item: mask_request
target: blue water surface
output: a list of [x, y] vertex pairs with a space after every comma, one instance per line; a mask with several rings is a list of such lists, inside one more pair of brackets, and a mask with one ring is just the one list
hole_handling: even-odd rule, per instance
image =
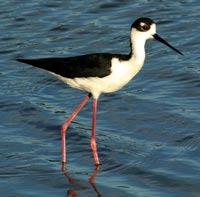
[[[200, 196], [200, 67], [199, 62], [200, 2], [196, 0], [181, 0], [177, 1], [165, 0], [154, 1], [150, 0], [131, 1], [107, 0], [70, 1], [54, 0], [42, 1], [13, 0], [9, 1], [0, 1], [0, 166], [0, 196], [38, 197], [71, 196], [91, 197], [95, 196], [114, 197], [123, 197], [188, 196], [196, 197]], [[95, 169], [89, 143], [90, 138], [92, 102], [87, 105], [69, 128], [67, 138], [67, 168], [61, 172], [60, 137], [60, 125], [70, 114], [83, 97], [85, 93], [70, 88], [45, 71], [15, 61], [15, 58], [64, 57], [97, 52], [129, 53], [129, 42], [130, 26], [135, 19], [142, 16], [149, 17], [157, 22], [157, 30], [160, 35], [183, 52], [185, 56], [181, 56], [165, 46], [155, 41], [148, 41], [146, 48], [146, 60], [144, 68], [128, 85], [118, 92], [100, 96], [97, 120], [97, 138], [99, 153], [102, 164], [99, 169]]]

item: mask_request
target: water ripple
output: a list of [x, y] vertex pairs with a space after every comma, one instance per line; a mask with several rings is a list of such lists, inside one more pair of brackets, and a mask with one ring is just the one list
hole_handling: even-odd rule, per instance
[[[66, 195], [95, 196], [148, 196], [199, 196], [199, 133], [200, 123], [199, 98], [200, 94], [199, 61], [199, 4], [198, 0], [174, 1], [160, 0], [156, 2], [151, 0], [129, 1], [99, 1], [95, 0], [86, 2], [66, 1], [24, 1], [17, 2], [11, 1], [1, 1], [0, 6], [1, 31], [0, 40], [1, 45], [0, 56], [0, 81], [1, 85], [0, 98], [0, 161], [1, 192], [2, 196], [62, 196]], [[44, 71], [20, 64], [14, 60], [20, 57], [30, 58], [70, 56], [98, 52], [129, 53], [129, 35], [130, 26], [135, 19], [142, 16], [149, 17], [158, 22], [157, 31], [173, 45], [183, 52], [185, 56], [180, 56], [165, 46], [157, 42], [147, 43], [147, 58], [144, 68], [135, 79], [119, 92], [102, 96], [99, 101], [97, 121], [97, 138], [99, 154], [102, 164], [99, 169], [94, 168], [90, 146], [92, 101], [88, 104], [73, 122], [67, 133], [67, 153], [68, 165], [65, 172], [60, 171], [60, 126], [73, 110], [85, 94], [71, 89]]]

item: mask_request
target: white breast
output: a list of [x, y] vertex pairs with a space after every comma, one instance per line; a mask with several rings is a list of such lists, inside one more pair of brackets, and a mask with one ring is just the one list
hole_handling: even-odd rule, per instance
[[93, 95], [94, 98], [98, 98], [101, 93], [107, 93], [116, 91], [120, 89], [130, 81], [137, 73], [141, 68], [143, 64], [139, 63], [137, 64], [134, 60], [133, 58], [128, 61], [121, 61], [120, 62], [118, 58], [112, 58], [111, 74], [105, 77], [101, 78], [97, 77], [79, 78], [70, 79], [57, 75], [56, 76], [64, 82], [71, 86], [71, 87], [75, 88], [89, 92]]

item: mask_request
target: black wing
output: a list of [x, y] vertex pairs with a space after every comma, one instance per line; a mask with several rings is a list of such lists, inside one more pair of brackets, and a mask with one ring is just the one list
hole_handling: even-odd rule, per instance
[[63, 58], [53, 58], [31, 59], [17, 59], [17, 61], [32, 65], [32, 66], [40, 68], [60, 75], [67, 78], [86, 77], [104, 77], [110, 74], [111, 72], [111, 60], [113, 56], [112, 54], [92, 54], [88, 55], [85, 55], [73, 57]]

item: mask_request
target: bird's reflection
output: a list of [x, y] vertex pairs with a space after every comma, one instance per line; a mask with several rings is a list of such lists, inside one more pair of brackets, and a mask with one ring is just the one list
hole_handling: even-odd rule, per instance
[[95, 179], [98, 174], [99, 170], [99, 168], [101, 167], [97, 166], [96, 167], [92, 174], [89, 176], [88, 181], [90, 183], [94, 190], [97, 194], [98, 197], [101, 197], [101, 195], [98, 189], [97, 188], [96, 184], [95, 183]]
[[[100, 167], [99, 166], [95, 167], [95, 168], [92, 173], [88, 178], [88, 183], [90, 184], [97, 195], [97, 197], [101, 197], [101, 195], [97, 187], [95, 182], [96, 176], [97, 176], [100, 169]], [[78, 180], [75, 179], [70, 176], [67, 169], [67, 164], [62, 163], [62, 165], [61, 169], [65, 177], [66, 177], [69, 184], [74, 185], [76, 186], [78, 181]], [[77, 191], [74, 189], [70, 189], [67, 191], [67, 195], [70, 197], [77, 197], [78, 195]]]

